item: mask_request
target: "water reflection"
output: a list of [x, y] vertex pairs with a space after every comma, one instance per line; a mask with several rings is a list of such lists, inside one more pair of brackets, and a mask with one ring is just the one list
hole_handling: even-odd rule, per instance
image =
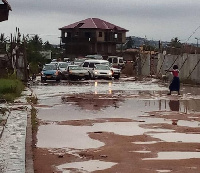
[[116, 108], [119, 107], [118, 104], [118, 102], [122, 102], [123, 100], [122, 98], [116, 97], [111, 97], [111, 98], [104, 94], [99, 94], [95, 92], [95, 94], [86, 94], [80, 95], [82, 94], [76, 94], [64, 97], [62, 97], [62, 103], [66, 103], [70, 104], [73, 103], [78, 106], [82, 108], [82, 109], [89, 110], [102, 110], [100, 109], [108, 107], [112, 106]]
[[[99, 85], [98, 81], [95, 81], [94, 85], [95, 91], [94, 89], [94, 94], [99, 94], [98, 90], [99, 92], [99, 88], [102, 88], [102, 86], [101, 84], [98, 88], [98, 83]], [[110, 94], [112, 94], [112, 82], [110, 82], [109, 81], [108, 86], [107, 92], [108, 91], [107, 93]], [[105, 90], [106, 87], [107, 86], [103, 86]]]
[[112, 94], [112, 84], [113, 83], [109, 82], [109, 94]]
[[179, 111], [180, 109], [180, 104], [179, 100], [170, 100], [169, 102], [169, 106], [171, 111]]

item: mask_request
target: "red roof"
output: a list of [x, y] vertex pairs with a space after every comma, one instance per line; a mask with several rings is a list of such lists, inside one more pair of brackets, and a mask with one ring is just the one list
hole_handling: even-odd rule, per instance
[[95, 29], [110, 30], [114, 29], [119, 31], [123, 31], [127, 32], [128, 30], [125, 29], [110, 23], [100, 19], [96, 18], [89, 18], [84, 20], [68, 25], [69, 26], [65, 26], [61, 28], [60, 29], [60, 30], [67, 29], [72, 29], [77, 27], [81, 29]]

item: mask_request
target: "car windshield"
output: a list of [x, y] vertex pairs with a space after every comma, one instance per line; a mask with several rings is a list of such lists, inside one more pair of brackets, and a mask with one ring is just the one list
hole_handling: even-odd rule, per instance
[[106, 65], [96, 65], [96, 69], [101, 70], [110, 70], [110, 68]]
[[83, 70], [83, 67], [79, 66], [69, 66], [69, 70]]
[[59, 66], [61, 68], [65, 68], [69, 65], [66, 63], [60, 63]]
[[44, 70], [57, 70], [57, 69], [56, 65], [45, 65], [43, 69]]

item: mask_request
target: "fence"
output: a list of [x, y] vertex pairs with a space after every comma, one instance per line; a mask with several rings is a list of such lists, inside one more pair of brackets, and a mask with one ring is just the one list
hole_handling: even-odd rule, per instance
[[197, 83], [200, 84], [200, 76], [199, 78], [200, 72], [200, 54], [186, 54], [186, 53], [182, 55], [168, 55], [158, 54], [157, 72], [157, 76], [165, 75], [166, 74], [165, 70], [168, 69], [172, 69], [172, 68], [174, 64], [178, 65], [180, 71], [180, 75], [179, 76], [181, 80], [187, 82], [189, 81], [193, 83]]

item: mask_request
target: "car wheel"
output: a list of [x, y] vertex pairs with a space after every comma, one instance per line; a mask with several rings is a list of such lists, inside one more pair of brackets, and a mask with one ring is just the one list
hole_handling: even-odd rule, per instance
[[41, 82], [46, 82], [46, 79], [45, 79], [41, 77]]
[[73, 81], [74, 79], [75, 81], [75, 78], [71, 76], [69, 76], [69, 79]]
[[90, 72], [89, 75], [89, 79], [94, 79], [94, 77]]
[[89, 76], [85, 76], [85, 80], [89, 80], [91, 78]]
[[108, 80], [112, 80], [112, 77], [109, 77]]
[[120, 75], [114, 77], [115, 79], [119, 79], [120, 77]]
[[61, 81], [60, 80], [60, 77], [56, 79], [57, 82]]

